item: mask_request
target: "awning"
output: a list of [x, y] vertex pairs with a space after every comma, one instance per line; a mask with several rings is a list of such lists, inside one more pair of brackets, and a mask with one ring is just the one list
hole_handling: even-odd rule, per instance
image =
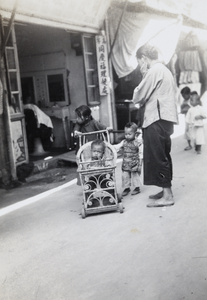
[[[151, 11], [153, 10], [162, 14], [163, 15], [177, 15], [182, 14], [184, 17], [184, 22], [186, 26], [192, 26], [193, 22], [195, 25], [195, 27], [203, 28], [207, 29], [207, 20], [206, 16], [207, 2], [206, 0], [128, 0], [128, 10], [136, 12], [143, 8], [147, 11], [147, 9]], [[126, 0], [113, 0], [111, 5], [122, 6]]]
[[[207, 23], [206, 12], [207, 4], [206, 0], [127, 0], [113, 0], [109, 11], [110, 31], [110, 36], [113, 43], [112, 56], [111, 54], [113, 65], [118, 76], [119, 77], [123, 77], [131, 73], [136, 68], [137, 64], [135, 57], [136, 50], [142, 45], [149, 41], [160, 49], [164, 61], [167, 63], [171, 57], [176, 47], [182, 27], [182, 21], [184, 26], [189, 26], [193, 28], [207, 29]], [[117, 26], [120, 19], [121, 19], [121, 23]], [[123, 15], [122, 16], [123, 10], [126, 10]], [[119, 26], [118, 34], [116, 31]], [[127, 3], [127, 10], [126, 7], [126, 1]]]
[[[131, 73], [137, 66], [137, 61], [135, 55], [138, 48], [148, 42], [149, 42], [159, 48], [162, 60], [166, 63], [168, 63], [174, 52], [180, 35], [182, 23], [182, 18], [169, 18], [164, 16], [160, 16], [155, 14], [130, 12], [126, 11], [123, 16], [112, 52], [112, 62], [118, 77], [123, 77]], [[109, 18], [110, 22], [110, 32], [111, 40], [113, 40], [116, 32], [117, 24], [121, 14], [121, 9], [117, 9], [110, 10]]]
[[[105, 16], [108, 8], [112, 0], [89, 0], [91, 1], [82, 0], [18, 0], [16, 13], [15, 17], [15, 21], [32, 23], [37, 24], [56, 27], [74, 31], [83, 32], [97, 33], [102, 27]], [[0, 0], [0, 14], [5, 18], [9, 19], [14, 6], [16, 1], [14, 0]]]
[[194, 21], [204, 25], [207, 25], [206, 11], [207, 7], [207, 1], [205, 0], [147, 0], [143, 1], [137, 0], [127, 0], [131, 3], [139, 3], [144, 2], [147, 7], [153, 8], [160, 11], [161, 12], [166, 13], [164, 12], [175, 14], [181, 14], [185, 16], [190, 19], [189, 20], [191, 23], [194, 19]]

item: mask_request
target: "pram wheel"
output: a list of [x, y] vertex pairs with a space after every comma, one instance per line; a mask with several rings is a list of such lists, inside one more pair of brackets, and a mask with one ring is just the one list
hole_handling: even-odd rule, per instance
[[86, 212], [84, 207], [82, 207], [81, 216], [82, 214], [82, 219], [85, 219], [86, 217]]
[[120, 202], [119, 202], [118, 206], [119, 204], [119, 209], [120, 213], [123, 213], [124, 209], [123, 204], [124, 203]]

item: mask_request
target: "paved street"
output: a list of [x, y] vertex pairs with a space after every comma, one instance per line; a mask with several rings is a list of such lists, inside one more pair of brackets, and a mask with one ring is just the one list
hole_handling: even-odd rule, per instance
[[[186, 145], [184, 137], [174, 135], [172, 154], [174, 165], [174, 174], [173, 189], [175, 201], [175, 205], [167, 208], [147, 208], [145, 204], [149, 203], [148, 195], [158, 191], [156, 187], [141, 186], [141, 194], [134, 196], [128, 195], [123, 201], [125, 209], [124, 213], [115, 212], [89, 216], [84, 220], [80, 217], [82, 197], [82, 189], [73, 181], [43, 196], [36, 197], [20, 202], [22, 207], [8, 207], [1, 210], [0, 223], [0, 300], [121, 300], [185, 300], [207, 300], [207, 207], [206, 203], [207, 187], [206, 180], [207, 146], [203, 147], [202, 155], [195, 154], [193, 150], [187, 152], [183, 150]], [[117, 188], [121, 188], [120, 162], [117, 168]]]

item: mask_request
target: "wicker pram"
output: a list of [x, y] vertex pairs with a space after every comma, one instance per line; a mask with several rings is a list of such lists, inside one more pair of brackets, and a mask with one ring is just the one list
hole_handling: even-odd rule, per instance
[[[117, 155], [116, 151], [113, 146], [107, 140], [109, 137], [107, 130], [103, 130], [101, 131], [93, 132], [89, 134], [97, 134], [99, 138], [103, 138], [105, 145], [105, 151], [104, 155], [101, 160], [91, 161], [91, 145], [92, 141], [88, 142], [80, 147], [77, 154], [78, 173], [79, 173], [81, 183], [83, 191], [82, 218], [85, 218], [88, 214], [92, 214], [104, 212], [117, 210], [123, 213], [123, 205], [121, 201], [121, 196], [117, 192], [115, 175], [116, 161]], [[80, 141], [83, 137], [83, 135], [89, 135], [88, 133], [86, 134], [81, 134]]]

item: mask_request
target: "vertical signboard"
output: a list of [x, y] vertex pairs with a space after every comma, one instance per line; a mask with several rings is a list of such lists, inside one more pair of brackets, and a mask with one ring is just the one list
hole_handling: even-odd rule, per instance
[[97, 62], [98, 71], [99, 83], [99, 87], [100, 95], [103, 96], [107, 95], [109, 91], [108, 82], [109, 75], [108, 62], [107, 45], [106, 40], [106, 36], [102, 35], [97, 35], [96, 38], [96, 42]]

